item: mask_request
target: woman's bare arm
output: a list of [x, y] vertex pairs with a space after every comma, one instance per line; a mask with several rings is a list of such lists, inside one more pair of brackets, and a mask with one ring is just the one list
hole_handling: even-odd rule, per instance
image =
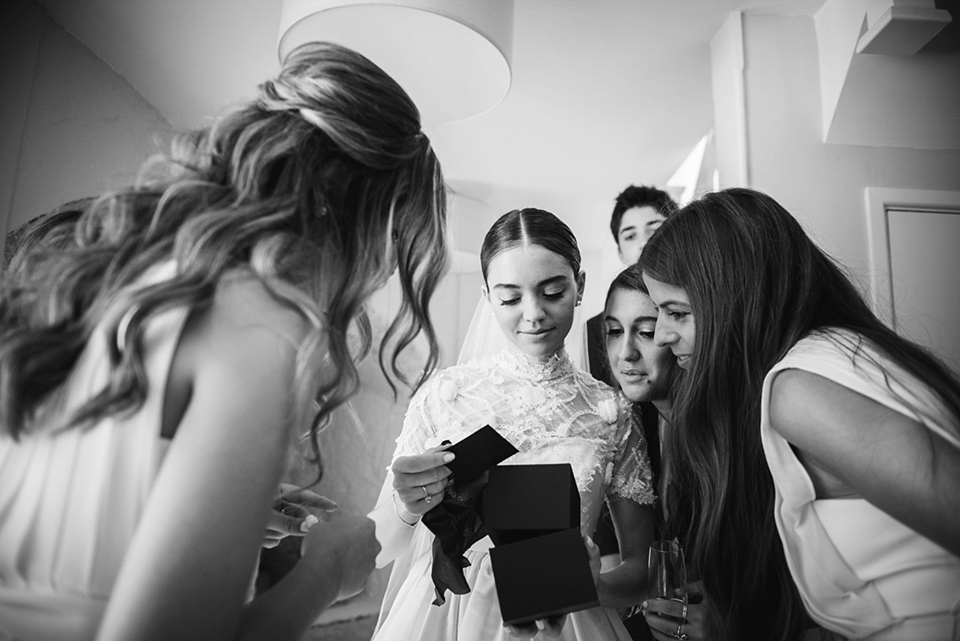
[[[190, 392], [173, 440], [120, 573], [98, 639], [232, 639], [240, 637], [245, 593], [253, 574], [269, 511], [277, 492], [292, 434], [291, 408], [296, 342], [304, 331], [303, 321], [294, 313], [277, 305], [255, 280], [222, 287], [212, 307], [194, 314], [188, 322], [176, 353], [173, 371], [189, 378]], [[334, 573], [317, 579], [335, 587], [339, 592], [339, 578]]]
[[799, 451], [801, 460], [813, 479], [820, 498], [862, 497], [883, 511], [956, 555], [960, 556], [960, 460], [960, 451], [913, 419], [823, 377], [802, 370], [790, 369], [779, 372], [772, 384], [770, 405], [772, 427]]
[[640, 505], [631, 500], [623, 499], [608, 502], [618, 540], [621, 562], [609, 571], [600, 574], [597, 588], [601, 604], [608, 607], [621, 608], [632, 606], [641, 602], [646, 595], [647, 581], [647, 560], [648, 550], [655, 537], [655, 514], [653, 506]]

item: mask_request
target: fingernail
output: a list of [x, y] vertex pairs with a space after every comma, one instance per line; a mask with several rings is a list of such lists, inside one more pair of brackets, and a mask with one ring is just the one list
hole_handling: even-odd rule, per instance
[[542, 620], [536, 620], [536, 623], [537, 627], [541, 630], [545, 629], [545, 626]]
[[590, 548], [593, 548], [597, 546], [595, 544], [591, 537], [588, 536], [587, 539], [587, 543]]
[[445, 453], [442, 459], [444, 463], [446, 463], [450, 462], [455, 459], [455, 454], [451, 453]]
[[307, 532], [312, 526], [316, 524], [319, 520], [315, 515], [309, 514], [300, 525], [301, 532]]
[[643, 601], [640, 606], [642, 610], [646, 610], [648, 606], [648, 605], [647, 601]]

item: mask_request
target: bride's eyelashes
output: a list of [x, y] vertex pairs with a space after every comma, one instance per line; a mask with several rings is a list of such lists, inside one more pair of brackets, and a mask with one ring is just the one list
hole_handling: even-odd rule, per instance
[[[552, 301], [561, 300], [566, 294], [568, 290], [565, 289], [558, 292], [552, 293], [548, 293], [546, 292], [542, 294], [543, 298]], [[517, 304], [521, 301], [521, 297], [514, 297], [516, 298], [504, 299], [499, 299], [499, 304], [505, 306], [512, 306]]]
[[[553, 301], [555, 300], [559, 300], [566, 296], [568, 289], [564, 288], [556, 292], [544, 292], [540, 295], [549, 300]], [[501, 305], [515, 305], [519, 303], [522, 297], [517, 296], [513, 298], [503, 298], [499, 299]]]

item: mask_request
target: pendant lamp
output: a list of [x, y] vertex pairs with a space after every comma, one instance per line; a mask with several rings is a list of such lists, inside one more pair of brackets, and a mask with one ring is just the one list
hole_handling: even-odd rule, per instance
[[343, 45], [363, 54], [389, 74], [405, 89], [417, 105], [426, 126], [462, 121], [487, 112], [502, 101], [510, 88], [514, 0], [283, 0], [278, 51], [281, 62], [289, 51], [306, 42], [327, 41]]

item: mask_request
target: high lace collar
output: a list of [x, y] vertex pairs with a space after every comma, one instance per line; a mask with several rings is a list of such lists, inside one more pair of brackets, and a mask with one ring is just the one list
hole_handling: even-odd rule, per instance
[[570, 374], [575, 367], [562, 346], [559, 351], [548, 357], [537, 357], [529, 356], [513, 346], [509, 346], [499, 352], [496, 358], [498, 362], [504, 369], [522, 379], [533, 382], [542, 382], [554, 380]]

